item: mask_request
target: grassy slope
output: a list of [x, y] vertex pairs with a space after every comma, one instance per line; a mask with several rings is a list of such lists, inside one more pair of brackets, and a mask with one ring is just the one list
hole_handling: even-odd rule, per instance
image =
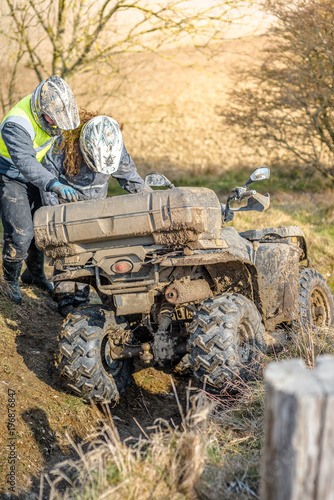
[[[80, 458], [75, 462], [70, 476], [75, 486], [69, 488], [64, 498], [97, 500], [103, 498], [118, 500], [186, 500], [191, 499], [214, 500], [233, 500], [237, 498], [244, 500], [259, 498], [261, 448], [263, 443], [263, 421], [265, 401], [264, 383], [260, 380], [240, 387], [237, 396], [225, 394], [216, 397], [203, 393], [195, 394], [184, 404], [180, 426], [175, 427], [172, 422], [160, 418], [136, 439], [132, 439], [130, 447], [119, 439], [116, 427], [111, 418], [105, 424], [105, 428], [89, 440], [91, 449], [86, 453], [80, 453]], [[316, 355], [326, 352], [334, 354], [333, 332], [323, 332], [313, 337], [294, 335], [289, 345], [279, 353], [266, 356], [263, 362], [263, 369], [267, 363], [293, 356], [302, 358], [309, 366]], [[68, 462], [55, 468], [54, 472], [56, 479], [69, 472]], [[58, 494], [54, 484], [53, 491], [56, 499]], [[141, 385], [140, 376], [135, 381]], [[187, 405], [191, 410], [186, 413]]]
[[54, 463], [69, 455], [70, 451], [67, 435], [78, 441], [96, 426], [99, 417], [86, 405], [77, 398], [62, 391], [52, 371], [56, 335], [60, 330], [62, 319], [58, 313], [54, 312], [52, 301], [43, 293], [27, 286], [23, 288], [24, 305], [15, 307], [10, 300], [0, 294], [0, 405], [2, 409], [0, 421], [0, 490], [7, 489], [8, 455], [7, 439], [9, 435], [6, 427], [8, 422], [7, 411], [8, 389], [15, 391], [15, 408], [16, 456], [16, 493], [23, 489], [29, 490], [44, 465]]
[[[206, 186], [217, 190], [222, 202], [230, 189], [244, 183], [252, 169], [268, 162], [267, 151], [260, 155], [238, 142], [238, 132], [225, 129], [216, 111], [218, 105], [224, 105], [239, 70], [260, 60], [259, 51], [263, 42], [259, 39], [228, 42], [215, 61], [208, 62], [198, 54], [179, 51], [180, 66], [153, 57], [136, 72], [136, 83], [122, 86], [122, 93], [99, 108], [103, 101], [87, 106], [85, 97], [80, 99], [82, 105], [108, 113], [125, 122], [124, 139], [141, 175], [151, 171], [159, 171], [165, 174], [177, 185]], [[140, 453], [122, 444], [114, 433], [104, 457], [108, 464], [101, 473], [91, 472], [101, 464], [99, 451], [89, 458], [88, 468], [82, 461], [77, 465], [86, 482], [83, 488], [71, 490], [73, 498], [98, 498], [97, 490], [116, 489], [104, 498], [175, 499], [198, 497], [212, 500], [220, 498], [255, 498], [258, 490], [259, 468], [264, 400], [264, 389], [261, 381], [245, 389], [231, 401], [219, 400], [206, 425], [192, 427], [187, 424], [187, 433], [170, 430], [139, 446]], [[53, 310], [46, 296], [26, 287], [24, 307], [15, 307], [5, 298], [0, 295], [0, 404], [5, 409], [8, 388], [16, 390], [17, 414], [18, 488], [30, 489], [32, 481], [46, 464], [50, 465], [62, 459], [70, 451], [66, 431], [79, 440], [96, 427], [100, 417], [86, 405], [61, 390], [54, 375], [49, 371], [55, 347], [55, 333], [60, 330], [61, 319]], [[262, 214], [237, 215], [233, 223], [239, 230], [282, 225], [300, 225], [306, 235], [313, 262], [334, 288], [334, 234], [333, 227], [334, 209], [331, 186], [317, 176], [290, 166], [272, 164], [271, 180], [253, 186], [260, 192], [271, 192], [272, 202], [270, 209]], [[171, 416], [166, 410], [177, 403], [171, 393], [169, 376], [158, 378], [158, 371], [145, 371], [136, 374], [136, 388], [126, 392], [124, 405], [113, 410], [118, 428], [133, 431], [129, 424], [135, 416], [146, 430], [157, 416]], [[324, 334], [313, 339], [305, 338], [291, 344], [277, 357], [302, 356], [310, 363], [318, 352], [333, 352], [332, 336]], [[5, 486], [6, 460], [6, 412], [0, 419], [0, 468], [1, 488]], [[26, 95], [35, 83], [23, 78], [25, 87], [20, 96]], [[110, 186], [110, 194], [122, 194], [114, 180]], [[162, 394], [153, 399], [152, 378]], [[197, 474], [190, 476], [181, 468], [182, 463]], [[185, 63], [200, 66], [200, 70], [183, 67]], [[276, 359], [271, 355], [265, 362]]]

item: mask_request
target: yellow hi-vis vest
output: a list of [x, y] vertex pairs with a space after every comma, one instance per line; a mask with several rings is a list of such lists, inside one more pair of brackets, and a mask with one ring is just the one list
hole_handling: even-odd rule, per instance
[[[11, 109], [3, 119], [0, 125], [0, 134], [3, 126], [7, 123], [14, 123], [19, 125], [25, 129], [29, 134], [33, 142], [33, 146], [36, 153], [36, 158], [41, 163], [46, 153], [50, 148], [56, 138], [57, 137], [52, 137], [45, 132], [36, 122], [31, 111], [30, 102], [31, 94], [23, 99]], [[0, 136], [0, 155], [7, 158], [10, 158], [7, 148], [1, 136]]]

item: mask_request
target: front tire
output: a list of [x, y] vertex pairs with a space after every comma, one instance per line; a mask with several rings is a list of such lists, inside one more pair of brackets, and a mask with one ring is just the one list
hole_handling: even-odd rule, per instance
[[225, 294], [211, 299], [204, 300], [190, 327], [192, 335], [189, 340], [190, 352], [190, 358], [195, 377], [219, 391], [227, 380], [241, 379], [246, 382], [256, 378], [259, 371], [262, 355], [266, 350], [266, 344], [264, 338], [265, 330], [259, 313], [255, 305], [247, 298], [238, 294]]
[[103, 306], [98, 305], [81, 308], [68, 315], [63, 325], [59, 340], [57, 356], [57, 368], [67, 387], [87, 401], [92, 400], [98, 402], [118, 402], [120, 395], [131, 381], [133, 363], [132, 359], [122, 359], [113, 361], [108, 355], [109, 338], [122, 339], [129, 337], [130, 332], [126, 323], [122, 323], [120, 319], [114, 316], [114, 312]]
[[300, 271], [299, 278], [299, 301], [300, 321], [302, 328], [311, 328], [311, 329], [331, 326], [333, 324], [334, 310], [333, 296], [329, 287], [322, 275], [313, 269], [304, 268]]

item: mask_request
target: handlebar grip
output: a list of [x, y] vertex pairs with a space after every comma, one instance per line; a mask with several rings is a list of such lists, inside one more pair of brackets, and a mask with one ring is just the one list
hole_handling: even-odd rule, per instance
[[241, 197], [241, 199], [250, 197], [256, 194], [256, 190], [248, 190], [250, 191], [246, 191], [242, 193], [240, 199]]

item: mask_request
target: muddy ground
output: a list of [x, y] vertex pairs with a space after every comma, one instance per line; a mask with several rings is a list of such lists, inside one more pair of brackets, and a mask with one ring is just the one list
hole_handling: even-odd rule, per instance
[[[0, 420], [0, 498], [33, 498], [39, 489], [40, 472], [50, 470], [55, 463], [75, 455], [69, 439], [79, 443], [103, 423], [105, 407], [91, 407], [69, 393], [63, 388], [53, 367], [56, 338], [60, 330], [63, 319], [56, 310], [55, 305], [48, 295], [32, 287], [23, 287], [24, 305], [16, 306], [0, 294], [0, 403], [2, 410]], [[181, 401], [184, 400], [188, 379], [184, 377], [176, 377], [170, 372], [161, 372], [138, 364], [134, 377], [134, 382], [127, 390], [118, 406], [110, 409], [122, 440], [140, 434], [136, 420], [145, 431], [151, 426], [156, 418], [171, 420], [177, 425], [181, 419], [171, 384], [171, 376], [174, 377]], [[8, 496], [9, 489], [8, 476], [10, 472], [10, 446], [15, 441], [15, 492]], [[8, 400], [11, 404], [15, 398], [15, 420], [8, 418]], [[7, 427], [10, 419], [13, 426]], [[9, 397], [14, 392], [14, 398]]]

